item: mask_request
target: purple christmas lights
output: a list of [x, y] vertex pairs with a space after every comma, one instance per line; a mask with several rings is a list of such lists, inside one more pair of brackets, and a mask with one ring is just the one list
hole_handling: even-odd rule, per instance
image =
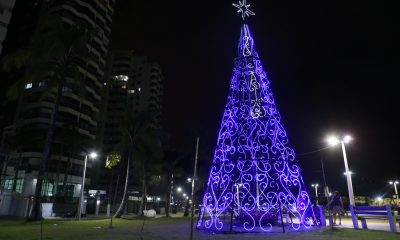
[[[287, 135], [285, 130], [281, 123], [281, 118], [275, 104], [270, 85], [255, 48], [255, 44], [248, 27], [245, 23], [242, 28], [240, 41], [238, 47], [238, 56], [235, 60], [230, 89], [220, 130], [217, 144], [199, 219], [197, 225], [197, 229], [206, 229], [223, 231], [232, 226], [235, 231], [254, 231], [267, 232], [272, 230], [274, 224], [281, 220], [280, 214], [283, 211], [293, 219], [290, 225], [294, 230], [299, 230], [303, 225], [306, 229], [316, 223], [309, 196], [304, 185], [299, 166], [296, 164], [294, 151], [289, 145]], [[234, 223], [230, 226], [230, 215]]]

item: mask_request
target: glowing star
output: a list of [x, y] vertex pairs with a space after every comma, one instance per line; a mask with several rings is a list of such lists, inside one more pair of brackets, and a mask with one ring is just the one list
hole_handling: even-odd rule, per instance
[[249, 9], [249, 8], [251, 5], [246, 3], [246, 0], [242, 0], [242, 1], [239, 0], [239, 3], [237, 4], [233, 3], [232, 5], [237, 8], [238, 8], [238, 10], [237, 12], [242, 14], [242, 18], [244, 21], [246, 17], [253, 16], [256, 14]]

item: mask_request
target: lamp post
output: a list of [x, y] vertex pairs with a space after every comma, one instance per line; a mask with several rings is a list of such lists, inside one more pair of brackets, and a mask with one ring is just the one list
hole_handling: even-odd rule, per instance
[[315, 188], [316, 203], [318, 206], [318, 186], [320, 185], [316, 184], [312, 184], [311, 186]]
[[332, 146], [336, 145], [340, 143], [342, 148], [343, 155], [345, 168], [345, 172], [347, 180], [348, 190], [350, 205], [355, 206], [354, 196], [352, 182], [351, 176], [351, 172], [349, 170], [347, 159], [346, 151], [345, 148], [345, 144], [349, 143], [352, 139], [352, 137], [348, 135], [347, 135], [340, 139], [336, 138], [338, 137], [332, 136], [327, 139], [329, 144]]
[[392, 184], [394, 187], [395, 191], [396, 199], [399, 200], [398, 191], [397, 190], [397, 186], [395, 185], [399, 184], [399, 181], [390, 181], [389, 184]]
[[83, 195], [85, 180], [86, 170], [88, 157], [95, 159], [97, 157], [97, 153], [93, 152], [89, 153], [91, 154], [86, 154], [85, 158], [85, 162], [84, 165], [82, 181], [80, 195], [78, 209], [78, 218], [79, 222], [81, 220], [82, 206], [83, 199]]

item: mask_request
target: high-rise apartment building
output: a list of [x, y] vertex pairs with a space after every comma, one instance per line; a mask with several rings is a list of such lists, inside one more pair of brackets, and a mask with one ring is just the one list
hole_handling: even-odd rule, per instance
[[[64, 199], [68, 198], [72, 201], [76, 201], [79, 196], [81, 186], [85, 155], [88, 151], [97, 146], [100, 122], [102, 98], [102, 93], [104, 85], [104, 78], [112, 20], [114, 13], [115, 0], [95, 0], [91, 1], [75, 0], [56, 0], [51, 7], [51, 12], [60, 16], [63, 21], [68, 24], [82, 23], [89, 27], [94, 27], [100, 30], [87, 44], [88, 56], [78, 62], [79, 66], [79, 71], [83, 78], [84, 95], [78, 94], [79, 90], [64, 86], [57, 115], [54, 142], [46, 173], [42, 194], [49, 201], [53, 201], [54, 195], [61, 192]], [[35, 83], [27, 83], [20, 97], [12, 125], [5, 128], [3, 135], [3, 149], [7, 149], [8, 155], [7, 163], [3, 169], [2, 186], [7, 189], [13, 188], [15, 176], [15, 169], [19, 169], [16, 184], [17, 191], [25, 196], [33, 194], [39, 167], [43, 157], [44, 142], [39, 139], [35, 139], [35, 136], [45, 136], [51, 120], [51, 115], [55, 100], [55, 94], [50, 94], [45, 98], [32, 97], [36, 95], [27, 93], [41, 92], [46, 81]], [[44, 1], [32, 1], [33, 3], [23, 4], [25, 15], [36, 16], [40, 11], [40, 7]], [[32, 139], [29, 143], [20, 147], [12, 146], [4, 146], [11, 138]], [[88, 161], [88, 174], [92, 166], [92, 162]], [[21, 24], [18, 28], [23, 29], [25, 25]], [[19, 213], [15, 215], [24, 215], [27, 213]], [[26, 9], [29, 4], [31, 9]]]
[[0, 56], [2, 51], [3, 45], [3, 41], [5, 40], [7, 32], [8, 25], [11, 19], [12, 11], [13, 8], [15, 3], [15, 0], [0, 0]]
[[[124, 120], [127, 113], [133, 116], [137, 115], [145, 111], [151, 111], [154, 115], [151, 124], [156, 129], [160, 128], [162, 112], [163, 85], [164, 79], [161, 68], [159, 64], [148, 61], [147, 57], [140, 56], [136, 56], [133, 51], [111, 51], [108, 58], [106, 76], [106, 80], [104, 92], [103, 119], [105, 119], [102, 138], [102, 152], [106, 155], [112, 152], [121, 150], [120, 145], [122, 143], [124, 134]], [[110, 182], [109, 169], [99, 169], [100, 176], [96, 182], [97, 186], [102, 189], [107, 190]]]
[[105, 111], [105, 123], [103, 139], [103, 148], [105, 152], [110, 152], [120, 143], [123, 135], [123, 122], [124, 114], [130, 113], [134, 115], [144, 111], [151, 110], [155, 115], [152, 123], [155, 128], [159, 128], [161, 124], [163, 89], [163, 77], [161, 68], [158, 63], [149, 62], [147, 57], [139, 56], [135, 56], [134, 51], [111, 51], [109, 57], [107, 67], [107, 87]]

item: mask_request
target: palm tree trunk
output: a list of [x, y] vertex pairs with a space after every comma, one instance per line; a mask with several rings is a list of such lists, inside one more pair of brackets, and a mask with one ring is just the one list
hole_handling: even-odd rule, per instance
[[62, 95], [63, 82], [59, 82], [57, 89], [57, 92], [51, 120], [47, 134], [43, 156], [43, 160], [41, 162], [39, 170], [38, 175], [35, 191], [34, 200], [33, 212], [31, 218], [33, 220], [38, 221], [42, 219], [41, 203], [42, 199], [42, 185], [47, 167], [53, 142], [55, 126], [56, 118], [60, 102]]
[[113, 208], [113, 210], [116, 202], [117, 196], [117, 195], [119, 187], [120, 175], [121, 171], [119, 170], [118, 172], [120, 173], [118, 174], [115, 188], [114, 193], [112, 204]]
[[124, 190], [123, 197], [121, 201], [120, 205], [117, 211], [115, 212], [114, 217], [119, 218], [121, 217], [124, 211], [127, 201], [128, 197], [127, 197], [129, 182], [130, 169], [130, 165], [132, 153], [133, 146], [132, 145], [129, 149], [128, 156], [127, 168], [126, 173], [125, 185]]
[[172, 174], [168, 174], [167, 180], [168, 182], [168, 186], [166, 194], [166, 200], [165, 211], [166, 217], [170, 217], [170, 210], [171, 196], [172, 180]]
[[111, 177], [109, 185], [108, 198], [108, 204], [111, 205], [111, 196], [112, 188], [114, 177], [114, 169], [111, 169]]
[[17, 166], [16, 166], [13, 180], [12, 191], [15, 192], [16, 192], [16, 189], [18, 177], [20, 167], [22, 164], [22, 150], [20, 150], [19, 155], [19, 161]]
[[9, 158], [9, 154], [7, 154], [7, 156], [5, 158], [2, 168], [0, 178], [0, 185], [4, 180], [5, 182], [7, 170]]
[[146, 179], [145, 168], [143, 164], [143, 168], [142, 173], [143, 171], [142, 180], [142, 194], [141, 205], [139, 211], [139, 215], [144, 216], [144, 212], [142, 211], [146, 210], [146, 200], [147, 202], [146, 193]]
[[64, 173], [63, 184], [62, 196], [65, 198], [66, 186], [67, 183], [69, 170], [71, 166], [71, 152], [69, 152], [68, 157], [66, 168]]
[[[60, 195], [59, 194], [59, 190], [58, 186], [59, 180], [60, 170], [62, 158], [63, 152], [63, 144], [61, 143], [60, 155], [58, 160], [56, 174], [55, 182], [53, 190], [53, 195], [56, 196]], [[53, 201], [54, 200], [53, 202], [55, 202], [55, 199], [56, 199], [54, 196]]]

